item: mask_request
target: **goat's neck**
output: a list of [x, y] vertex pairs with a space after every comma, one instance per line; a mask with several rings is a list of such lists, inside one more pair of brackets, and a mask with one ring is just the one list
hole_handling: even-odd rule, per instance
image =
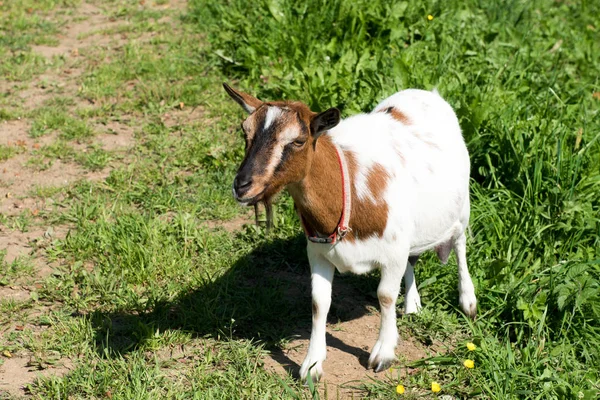
[[305, 178], [299, 182], [288, 185], [288, 190], [293, 198], [296, 206], [301, 215], [308, 230], [314, 234], [329, 235], [335, 230], [340, 220], [342, 209], [342, 183], [340, 167], [335, 147], [330, 138], [325, 134], [318, 139], [313, 156], [312, 162]]

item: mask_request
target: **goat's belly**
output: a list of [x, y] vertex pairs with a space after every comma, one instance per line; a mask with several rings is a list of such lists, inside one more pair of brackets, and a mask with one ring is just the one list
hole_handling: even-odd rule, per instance
[[369, 238], [371, 239], [356, 241], [342, 240], [332, 246], [314, 243], [309, 243], [309, 246], [314, 246], [311, 250], [322, 255], [327, 260], [333, 264], [340, 273], [345, 273], [350, 272], [356, 274], [364, 274], [373, 271], [386, 262], [385, 255], [389, 253], [393, 246], [389, 243], [378, 238]]
[[412, 256], [421, 254], [426, 251], [433, 249], [441, 245], [448, 243], [459, 234], [463, 230], [461, 222], [457, 222], [446, 229], [442, 231], [438, 230], [429, 234], [415, 235], [410, 247], [410, 255]]

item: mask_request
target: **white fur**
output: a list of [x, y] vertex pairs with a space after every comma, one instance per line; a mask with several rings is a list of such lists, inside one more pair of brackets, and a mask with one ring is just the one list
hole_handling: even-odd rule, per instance
[[[279, 139], [273, 148], [271, 157], [265, 169], [265, 176], [272, 177], [275, 170], [281, 159], [285, 146], [294, 141], [299, 137], [300, 133], [298, 127], [294, 125], [289, 125], [279, 135]], [[264, 131], [273, 123], [273, 121], [277, 118], [283, 115], [283, 111], [277, 107], [272, 106], [268, 108], [265, 120]]]
[[269, 106], [266, 113], [265, 122], [263, 129], [263, 130], [267, 130], [275, 119], [276, 119], [282, 114], [282, 110], [278, 107], [274, 106]]
[[[331, 281], [335, 269], [341, 272], [366, 273], [377, 268], [381, 269], [381, 280], [378, 290], [378, 296], [382, 305], [380, 333], [369, 359], [369, 366], [379, 370], [388, 366], [395, 358], [395, 349], [398, 339], [395, 304], [400, 289], [401, 279], [405, 277], [406, 292], [405, 313], [417, 312], [421, 306], [414, 275], [413, 265], [408, 264], [408, 258], [441, 245], [452, 246], [457, 254], [459, 274], [459, 301], [464, 311], [474, 316], [476, 305], [474, 289], [467, 267], [465, 237], [464, 233], [469, 221], [469, 157], [456, 116], [451, 107], [436, 93], [412, 89], [397, 93], [381, 102], [372, 113], [356, 115], [342, 121], [328, 132], [334, 142], [344, 151], [352, 152], [357, 160], [358, 170], [355, 186], [359, 198], [372, 198], [366, 180], [369, 170], [379, 163], [391, 177], [383, 196], [389, 210], [387, 224], [382, 237], [359, 238], [353, 242], [342, 240], [333, 245], [308, 242], [308, 252], [312, 275], [312, 295], [317, 311], [313, 318], [313, 325], [308, 353], [300, 370], [301, 379], [305, 379], [309, 373], [315, 378], [322, 376], [326, 350], [325, 337], [326, 317], [331, 301]], [[393, 106], [407, 117], [409, 123], [401, 123], [383, 110]]]

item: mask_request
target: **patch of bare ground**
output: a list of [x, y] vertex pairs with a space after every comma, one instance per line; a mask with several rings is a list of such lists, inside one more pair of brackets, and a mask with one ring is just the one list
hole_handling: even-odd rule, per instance
[[0, 130], [2, 133], [0, 136], [0, 144], [11, 147], [12, 146], [18, 147], [23, 151], [29, 151], [40, 148], [40, 146], [50, 144], [56, 140], [56, 135], [47, 135], [35, 138], [31, 138], [28, 133], [30, 126], [29, 122], [23, 119], [17, 119], [19, 120], [4, 121], [0, 123]]
[[17, 286], [3, 286], [5, 287], [0, 286], [0, 300], [9, 300], [17, 302], [22, 302], [28, 300], [30, 297], [30, 292]]
[[115, 121], [110, 121], [105, 124], [100, 126], [101, 133], [94, 137], [94, 142], [99, 144], [105, 151], [125, 151], [131, 149], [135, 144], [135, 137], [133, 128], [125, 124]]
[[[379, 314], [366, 314], [354, 320], [327, 324], [327, 341], [328, 351], [327, 358], [323, 365], [324, 371], [324, 376], [320, 384], [321, 394], [325, 395], [324, 390], [327, 386], [327, 399], [342, 399], [359, 398], [365, 393], [357, 387], [363, 381], [376, 377], [380, 379], [385, 372], [377, 374], [366, 368], [371, 348], [375, 344], [378, 335], [380, 319]], [[300, 334], [301, 338], [295, 339], [286, 344], [285, 348], [272, 353], [264, 359], [265, 369], [281, 375], [286, 374], [291, 374], [296, 377], [308, 349], [310, 331], [308, 328]], [[410, 341], [400, 340], [395, 353], [404, 361], [414, 361], [422, 358], [427, 354], [420, 346]]]
[[42, 366], [34, 360], [33, 356], [12, 355], [11, 358], [3, 357], [4, 362], [0, 367], [0, 397], [8, 396], [9, 398], [22, 397], [25, 392], [26, 386], [40, 377], [45, 377], [55, 375], [62, 375], [73, 369], [73, 363], [68, 359], [60, 359], [51, 366]]
[[[43, 278], [51, 274], [54, 266], [47, 260], [44, 254], [44, 249], [52, 240], [65, 237], [69, 229], [63, 226], [49, 227], [41, 227], [37, 226], [26, 232], [7, 229], [0, 225], [0, 248], [6, 251], [4, 259], [5, 263], [11, 263], [18, 258], [31, 257], [31, 262], [35, 268], [35, 276], [38, 278]], [[18, 278], [14, 283], [22, 281]], [[4, 297], [0, 295], [0, 298]]]
[[193, 123], [203, 119], [205, 114], [203, 108], [199, 107], [189, 108], [186, 109], [184, 104], [182, 102], [177, 110], [175, 109], [169, 112], [164, 114], [161, 119], [164, 125], [170, 128], [174, 126], [178, 126]]
[[103, 32], [120, 25], [127, 24], [127, 22], [114, 20], [110, 20], [99, 7], [84, 2], [73, 15], [77, 15], [77, 21], [72, 20], [67, 23], [63, 32], [58, 36], [59, 42], [57, 46], [33, 46], [32, 50], [48, 58], [56, 56], [70, 56], [74, 57], [78, 56], [80, 48], [95, 45], [106, 45], [115, 40], [120, 40], [117, 38], [103, 34]]
[[11, 263], [18, 258], [32, 255], [34, 251], [32, 244], [35, 239], [43, 237], [45, 231], [39, 230], [35, 230], [30, 232], [8, 231], [0, 228], [0, 248], [5, 250], [6, 252], [4, 260], [8, 263]]
[[66, 67], [66, 68], [55, 71], [50, 71], [34, 78], [29, 87], [16, 93], [20, 99], [25, 109], [35, 109], [62, 92], [77, 93], [78, 89], [77, 85], [73, 79], [80, 74], [79, 70]]
[[4, 121], [0, 124], [0, 129], [2, 133], [0, 136], [0, 144], [8, 146], [14, 145], [17, 146], [26, 146], [33, 141], [28, 137], [27, 133], [29, 128], [29, 123], [24, 120], [18, 119], [20, 120]]
[[202, 222], [210, 229], [216, 229], [221, 228], [228, 232], [236, 232], [241, 230], [244, 225], [249, 224], [255, 224], [253, 217], [249, 214], [245, 214], [230, 220], [209, 220]]
[[[11, 215], [14, 214], [15, 204], [14, 198], [18, 198], [26, 196], [33, 190], [37, 188], [67, 186], [79, 180], [84, 179], [92, 181], [96, 181], [104, 179], [108, 176], [109, 171], [106, 167], [104, 170], [93, 172], [87, 171], [78, 165], [58, 160], [53, 160], [47, 168], [41, 171], [35, 170], [27, 166], [30, 155], [18, 155], [0, 164], [0, 196], [2, 197], [0, 205], [0, 212]], [[23, 207], [15, 207], [19, 209]]]

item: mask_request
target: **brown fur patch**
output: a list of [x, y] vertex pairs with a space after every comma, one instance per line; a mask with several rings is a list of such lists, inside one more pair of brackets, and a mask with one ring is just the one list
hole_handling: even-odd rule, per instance
[[[289, 190], [304, 220], [307, 230], [312, 234], [320, 233], [327, 236], [333, 233], [340, 221], [342, 210], [342, 188], [341, 173], [334, 146], [329, 138], [325, 136], [318, 140], [311, 169], [301, 184], [288, 186]], [[388, 204], [384, 201], [373, 201], [369, 199], [364, 200], [357, 197], [354, 183], [358, 168], [355, 156], [349, 152], [345, 152], [349, 173], [348, 177], [351, 181], [352, 199], [351, 215], [349, 225], [352, 230], [344, 239], [351, 242], [359, 238], [364, 239], [374, 236], [381, 237], [387, 224], [388, 212]], [[367, 183], [374, 199], [381, 199], [390, 177], [381, 165], [377, 164], [368, 172]]]
[[[334, 146], [329, 137], [323, 135], [315, 145], [315, 149], [311, 156], [311, 167], [302, 181], [288, 186], [289, 191], [293, 198], [298, 210], [303, 217], [307, 230], [313, 234], [330, 235], [336, 228], [341, 217], [342, 207], [342, 190], [341, 173]], [[345, 237], [350, 238], [351, 234]]]
[[370, 171], [367, 177], [367, 185], [373, 196], [376, 199], [380, 198], [383, 194], [384, 190], [386, 189], [389, 176], [387, 172], [381, 164], [375, 164], [373, 168]]
[[317, 113], [312, 112], [308, 106], [301, 102], [297, 101], [275, 101], [267, 103], [270, 106], [275, 106], [279, 107], [283, 109], [289, 109], [297, 112], [301, 120], [303, 120], [308, 126], [311, 120]]
[[393, 303], [393, 299], [391, 297], [384, 295], [382, 296], [378, 296], [380, 305], [382, 309], [384, 308], [388, 308], [394, 305]]
[[380, 164], [376, 164], [369, 172], [367, 176], [367, 184], [375, 201], [374, 203], [371, 199], [358, 199], [354, 183], [356, 179], [357, 171], [358, 167], [355, 156], [351, 153], [347, 151], [346, 156], [348, 164], [349, 173], [353, 183], [352, 188], [352, 213], [350, 221], [350, 225], [354, 238], [365, 239], [372, 236], [382, 237], [387, 223], [389, 209], [388, 204], [384, 201], [378, 201], [382, 196], [387, 186], [389, 176], [385, 170]]
[[387, 107], [389, 108], [380, 111], [380, 112], [384, 112], [391, 115], [392, 117], [393, 118], [402, 123], [408, 126], [411, 122], [407, 115], [398, 109], [394, 107]]

